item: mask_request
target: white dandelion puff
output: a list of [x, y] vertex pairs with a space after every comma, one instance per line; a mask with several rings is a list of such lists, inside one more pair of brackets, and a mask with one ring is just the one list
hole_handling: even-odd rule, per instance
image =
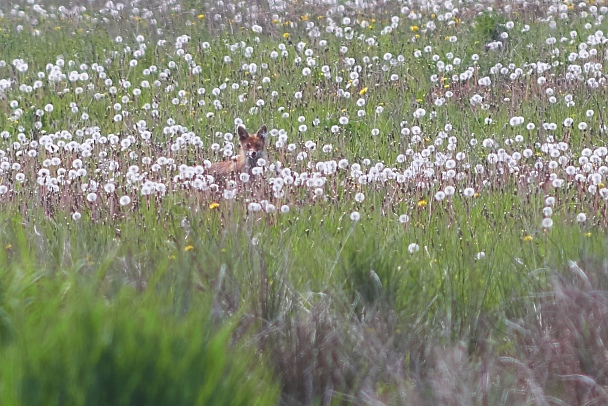
[[415, 243], [412, 243], [408, 245], [408, 250], [410, 254], [413, 254], [419, 251], [420, 249], [419, 245]]

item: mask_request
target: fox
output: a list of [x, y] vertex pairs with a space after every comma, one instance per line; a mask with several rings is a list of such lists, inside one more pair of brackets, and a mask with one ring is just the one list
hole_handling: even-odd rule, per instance
[[251, 175], [252, 169], [256, 167], [259, 159], [265, 159], [266, 156], [265, 147], [267, 135], [267, 129], [266, 125], [262, 125], [256, 133], [249, 133], [244, 126], [239, 126], [237, 130], [240, 147], [239, 154], [228, 161], [213, 163], [206, 173], [213, 175], [223, 177], [238, 173], [246, 172]]

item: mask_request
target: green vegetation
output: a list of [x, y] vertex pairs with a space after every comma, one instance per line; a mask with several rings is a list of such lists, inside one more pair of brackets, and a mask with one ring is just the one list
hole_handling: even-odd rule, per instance
[[[278, 11], [261, 2], [207, 4], [157, 1], [141, 6], [114, 6], [81, 2], [85, 10], [26, 3], [2, 10], [0, 38], [0, 196], [0, 403], [8, 405], [106, 405], [553, 404], [606, 403], [606, 261], [608, 257], [605, 98], [606, 37], [600, 32], [608, 7], [556, 3], [530, 8], [517, 5], [441, 4], [428, 8], [398, 3], [361, 9], [350, 3], [320, 6], [292, 3]], [[238, 153], [237, 124], [253, 130], [267, 124], [267, 158], [259, 172], [222, 180], [207, 176], [207, 165]]]

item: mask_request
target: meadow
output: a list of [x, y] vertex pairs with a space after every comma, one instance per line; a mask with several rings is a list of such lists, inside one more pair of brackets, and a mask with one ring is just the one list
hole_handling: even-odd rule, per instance
[[[605, 2], [471, 0], [467, 2], [219, 0], [84, 1], [18, 0], [0, 7], [0, 405], [608, 405], [608, 129], [606, 121], [608, 39]], [[211, 164], [238, 155], [237, 125], [256, 132], [264, 123], [268, 127], [267, 156], [252, 173], [219, 180], [207, 173]]]

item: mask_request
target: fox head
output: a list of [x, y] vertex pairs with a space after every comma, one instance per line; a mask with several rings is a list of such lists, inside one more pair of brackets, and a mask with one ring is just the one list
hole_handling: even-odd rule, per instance
[[241, 146], [241, 153], [253, 164], [257, 163], [258, 159], [264, 156], [264, 152], [267, 133], [267, 129], [266, 125], [262, 125], [260, 129], [255, 134], [250, 134], [243, 126], [239, 126], [237, 130], [240, 144]]

